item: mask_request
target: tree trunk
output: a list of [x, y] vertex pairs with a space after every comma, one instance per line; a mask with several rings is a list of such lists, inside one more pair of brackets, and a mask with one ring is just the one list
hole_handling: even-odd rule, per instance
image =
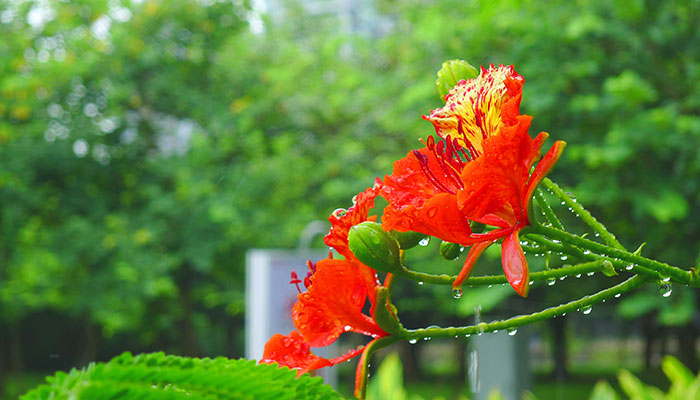
[[24, 366], [22, 353], [21, 332], [21, 321], [19, 320], [10, 323], [8, 331], [9, 355], [8, 357], [9, 361], [9, 371], [15, 374], [24, 371]]
[[418, 368], [416, 346], [412, 345], [405, 341], [401, 341], [399, 345], [400, 346], [401, 360], [403, 361], [404, 375], [405, 380], [414, 382], [420, 380], [420, 372]]
[[680, 328], [679, 335], [679, 360], [692, 371], [697, 371], [698, 363], [697, 364], [696, 348], [697, 332], [692, 323]]
[[557, 380], [563, 380], [568, 376], [567, 363], [567, 350], [566, 327], [566, 316], [562, 316], [556, 318], [550, 319], [550, 325], [552, 329], [553, 341], [553, 356], [554, 366], [553, 377]]
[[97, 330], [98, 328], [93, 324], [88, 315], [84, 315], [82, 318], [82, 326], [83, 330], [82, 335], [83, 340], [78, 361], [79, 366], [85, 366], [91, 362], [96, 361], [98, 350], [98, 338], [99, 334]]
[[642, 317], [642, 329], [644, 341], [644, 370], [649, 372], [652, 368], [652, 363], [654, 342], [655, 338], [653, 316], [651, 315], [646, 315]]
[[194, 309], [194, 305], [192, 297], [192, 288], [195, 277], [194, 270], [187, 264], [182, 267], [177, 281], [180, 292], [180, 298], [183, 309], [183, 318], [178, 322], [179, 330], [181, 334], [181, 351], [184, 356], [198, 357], [201, 353], [197, 339], [193, 321]]

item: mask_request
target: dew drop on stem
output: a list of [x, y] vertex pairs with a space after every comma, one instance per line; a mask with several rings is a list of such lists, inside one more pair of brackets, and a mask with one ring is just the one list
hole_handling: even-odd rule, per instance
[[513, 336], [517, 334], [517, 328], [513, 328], [508, 328], [507, 331], [509, 336]]
[[672, 293], [672, 289], [671, 284], [667, 283], [663, 283], [665, 284], [660, 285], [659, 290], [660, 294], [664, 297], [669, 297], [671, 294]]
[[463, 291], [462, 293], [462, 289], [458, 288], [453, 288], [452, 291], [452, 296], [454, 299], [458, 299], [462, 297]]
[[592, 307], [589, 305], [588, 305], [581, 308], [581, 312], [585, 315], [587, 315], [591, 313], [592, 311]]

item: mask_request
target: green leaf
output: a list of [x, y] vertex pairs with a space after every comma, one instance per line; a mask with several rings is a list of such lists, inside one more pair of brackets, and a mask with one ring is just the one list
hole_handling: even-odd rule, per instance
[[617, 394], [611, 385], [605, 381], [598, 381], [594, 387], [589, 400], [618, 400], [619, 398]]
[[87, 367], [79, 370], [73, 369], [69, 373], [59, 372], [47, 379], [47, 383], [36, 388], [22, 396], [22, 400], [47, 399], [106, 399], [110, 398], [129, 399], [310, 399], [337, 399], [341, 398], [330, 386], [324, 385], [321, 378], [313, 378], [307, 374], [297, 378], [296, 371], [274, 365], [262, 364], [243, 359], [231, 360], [221, 357], [213, 359], [205, 358], [201, 359], [173, 356], [167, 356], [163, 353], [142, 354], [135, 356], [125, 353], [106, 363], [92, 363]]
[[671, 386], [669, 393], [681, 394], [687, 391], [688, 387], [692, 384], [695, 377], [688, 368], [685, 367], [677, 358], [670, 356], [665, 356], [662, 361], [662, 369], [671, 382]]
[[370, 382], [368, 389], [367, 396], [367, 400], [406, 400], [406, 392], [404, 388], [403, 377], [403, 371], [401, 361], [396, 353], [391, 353], [383, 360], [377, 372], [374, 377]]

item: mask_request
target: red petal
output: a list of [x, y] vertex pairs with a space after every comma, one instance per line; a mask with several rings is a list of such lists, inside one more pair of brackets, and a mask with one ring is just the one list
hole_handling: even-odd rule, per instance
[[526, 298], [529, 290], [529, 270], [525, 256], [520, 245], [519, 236], [519, 230], [514, 230], [511, 234], [505, 237], [502, 246], [502, 262], [505, 275], [508, 281], [518, 294]]
[[474, 265], [480, 256], [494, 241], [488, 241], [480, 243], [474, 244], [470, 249], [462, 269], [453, 283], [453, 288], [460, 288], [462, 284], [468, 277]]
[[461, 217], [454, 193], [459, 190], [461, 183], [458, 176], [446, 173], [434, 153], [426, 148], [418, 150], [419, 155], [427, 160], [425, 169], [429, 171], [431, 176], [426, 175], [416, 155], [411, 152], [405, 157], [395, 162], [392, 175], [385, 176], [381, 194], [390, 203], [385, 209], [382, 218], [382, 222], [384, 230], [415, 231], [438, 237], [448, 241], [468, 245], [475, 242], [470, 237], [471, 231], [468, 221]]
[[332, 365], [330, 361], [324, 358], [319, 357], [311, 353], [310, 346], [306, 343], [301, 335], [296, 330], [287, 335], [277, 334], [271, 337], [265, 345], [263, 357], [259, 363], [277, 363], [281, 366], [286, 366], [293, 369], [298, 369], [298, 375], [302, 375], [308, 371]]
[[487, 70], [482, 67], [480, 75], [474, 79], [461, 81], [451, 90], [446, 98], [446, 105], [431, 112], [429, 116], [423, 118], [432, 122], [438, 135], [444, 138], [448, 136], [457, 139], [461, 146], [467, 148], [473, 148], [480, 154], [482, 150], [482, 144], [484, 140], [497, 134], [502, 126], [512, 124], [519, 113], [520, 101], [524, 79], [514, 70], [513, 66], [506, 66], [500, 65], [496, 67], [492, 66]]
[[486, 216], [492, 214], [506, 222], [512, 227], [519, 223], [527, 223], [527, 214], [522, 207], [522, 193], [529, 176], [528, 162], [538, 150], [533, 147], [533, 141], [527, 133], [532, 118], [528, 116], [518, 116], [518, 125], [503, 127], [499, 134], [486, 140], [484, 144], [484, 153], [479, 157], [466, 165], [462, 171], [462, 177], [465, 187], [457, 193], [458, 201], [462, 212], [471, 220], [481, 220]]
[[523, 199], [524, 203], [523, 208], [527, 209], [534, 190], [541, 181], [549, 172], [554, 166], [560, 157], [567, 143], [563, 141], [556, 141], [535, 168], [532, 175], [529, 180], [526, 187]]
[[385, 334], [370, 317], [361, 312], [368, 297], [368, 292], [362, 268], [368, 268], [357, 262], [346, 260], [332, 260], [326, 259], [319, 261], [316, 265], [316, 271], [311, 278], [311, 285], [307, 292], [298, 295], [298, 302], [294, 305], [292, 316], [297, 329], [311, 346], [317, 347], [331, 344], [344, 332], [349, 330], [371, 336], [380, 336]]
[[377, 216], [368, 217], [368, 212], [374, 205], [374, 199], [379, 194], [379, 190], [381, 186], [381, 180], [377, 179], [374, 186], [368, 188], [356, 196], [353, 201], [354, 205], [347, 210], [339, 209], [334, 212], [329, 218], [331, 225], [330, 232], [324, 237], [324, 241], [328, 246], [332, 247], [342, 255], [347, 258], [354, 258], [348, 246], [348, 232], [351, 227], [365, 221], [374, 221]]

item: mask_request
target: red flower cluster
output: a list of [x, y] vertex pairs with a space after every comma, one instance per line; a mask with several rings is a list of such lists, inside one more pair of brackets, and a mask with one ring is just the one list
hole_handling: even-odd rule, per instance
[[[368, 217], [368, 212], [373, 206], [382, 182], [378, 180], [375, 185], [356, 196], [354, 205], [348, 210], [338, 209], [328, 218], [332, 226], [324, 241], [346, 259], [341, 260], [330, 257], [313, 264], [309, 263], [311, 274], [307, 281], [307, 291], [298, 295], [298, 300], [293, 308], [292, 317], [297, 330], [287, 335], [276, 334], [266, 344], [262, 362], [269, 363], [276, 362], [280, 365], [298, 369], [299, 375], [312, 370], [336, 364], [361, 354], [367, 346], [361, 346], [333, 359], [321, 358], [311, 353], [310, 347], [320, 347], [330, 345], [344, 332], [357, 332], [376, 339], [389, 335], [377, 325], [374, 318], [376, 306], [386, 306], [377, 304], [377, 292], [381, 286], [373, 269], [363, 264], [355, 258], [348, 246], [348, 235], [350, 228], [362, 222], [375, 220], [376, 216]], [[365, 315], [362, 311], [367, 299], [371, 304], [370, 315]], [[301, 282], [295, 279], [293, 283]]]
[[[535, 188], [557, 161], [566, 143], [557, 141], [542, 159], [540, 150], [548, 135], [542, 131], [534, 140], [527, 133], [532, 117], [518, 114], [524, 79], [510, 66], [491, 66], [474, 79], [460, 82], [445, 97], [446, 105], [431, 112], [425, 119], [433, 123], [439, 139], [428, 137], [423, 148], [409, 152], [407, 156], [395, 162], [393, 173], [358, 195], [349, 210], [336, 210], [329, 218], [332, 226], [324, 242], [343, 256], [342, 260], [329, 258], [310, 265], [310, 276], [304, 281], [308, 291], [300, 294], [291, 314], [297, 330], [287, 335], [274, 335], [266, 345], [262, 362], [275, 362], [298, 370], [300, 374], [315, 369], [336, 364], [362, 353], [368, 346], [358, 347], [337, 358], [327, 359], [313, 355], [309, 348], [331, 345], [343, 332], [352, 331], [377, 339], [389, 334], [379, 326], [374, 314], [378, 307], [388, 307], [387, 303], [377, 304], [379, 290], [383, 289], [374, 270], [358, 260], [348, 246], [349, 229], [363, 221], [373, 221], [377, 218], [367, 216], [377, 195], [383, 196], [389, 203], [382, 216], [383, 230], [415, 231], [471, 247], [464, 266], [453, 286], [459, 288], [482, 252], [498, 239], [503, 238], [502, 261], [506, 277], [514, 289], [522, 296], [527, 295], [529, 285], [528, 266], [518, 238], [520, 230], [530, 223], [528, 209]], [[478, 222], [494, 228], [485, 233], [474, 233], [469, 225]], [[371, 305], [369, 316], [361, 312], [368, 299]], [[357, 372], [356, 382], [365, 381]], [[294, 277], [292, 283], [299, 284], [300, 280]]]
[[[499, 238], [503, 238], [502, 259], [505, 274], [512, 287], [522, 296], [526, 296], [529, 288], [528, 268], [518, 237], [519, 231], [529, 224], [528, 209], [534, 189], [557, 161], [565, 145], [562, 141], [556, 142], [530, 175], [531, 168], [541, 156], [540, 149], [548, 135], [542, 131], [534, 140], [527, 133], [532, 117], [518, 114], [524, 79], [510, 66], [492, 66], [487, 70], [483, 68], [479, 77], [469, 81], [462, 81], [445, 96], [446, 105], [423, 118], [432, 122], [442, 141], [436, 142], [431, 135], [423, 149], [410, 151], [406, 157], [395, 162], [393, 174], [385, 177], [381, 195], [390, 202], [381, 219], [385, 230], [415, 231], [471, 247], [464, 266], [453, 286], [459, 288], [482, 252]], [[497, 228], [487, 233], [477, 234], [472, 232], [470, 224], [473, 220]]]

